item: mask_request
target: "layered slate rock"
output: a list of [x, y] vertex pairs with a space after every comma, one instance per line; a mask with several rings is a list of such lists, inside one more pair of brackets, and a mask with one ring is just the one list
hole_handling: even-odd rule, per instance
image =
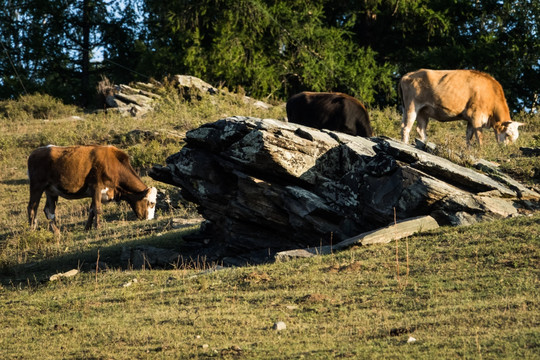
[[256, 252], [271, 254], [280, 250], [315, 247], [339, 242], [350, 237], [386, 226], [395, 221], [423, 215], [431, 215], [440, 224], [461, 225], [489, 219], [516, 216], [521, 210], [537, 207], [540, 195], [515, 181], [499, 174], [482, 172], [457, 165], [447, 160], [388, 138], [361, 138], [335, 132], [323, 131], [275, 120], [244, 117], [230, 117], [201, 127], [186, 133], [186, 147], [166, 160], [167, 166], [155, 166], [150, 174], [154, 179], [179, 186], [184, 197], [198, 205], [201, 215], [207, 220], [208, 240], [213, 247], [213, 255], [222, 258]]
[[[154, 110], [155, 103], [165, 91], [163, 85], [158, 82], [148, 83], [137, 82], [130, 85], [121, 84], [119, 85], [105, 85], [103, 97], [104, 107], [108, 111], [115, 111], [126, 116], [140, 117]], [[203, 95], [211, 95], [240, 96], [223, 89], [219, 89], [196, 77], [187, 75], [174, 75], [168, 79], [171, 85], [176, 88], [183, 99], [190, 101], [197, 100], [201, 100]], [[239, 98], [243, 102], [257, 108], [270, 109], [271, 105], [244, 95]]]
[[109, 111], [115, 111], [123, 115], [137, 117], [142, 116], [153, 110], [153, 102], [161, 97], [153, 92], [157, 90], [157, 86], [153, 84], [137, 83], [130, 86], [122, 84], [115, 86], [109, 89], [104, 101], [105, 108]]

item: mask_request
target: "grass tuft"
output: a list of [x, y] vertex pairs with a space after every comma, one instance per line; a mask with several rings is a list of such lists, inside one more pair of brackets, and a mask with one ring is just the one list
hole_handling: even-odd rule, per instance
[[0, 115], [14, 121], [26, 121], [38, 119], [47, 119], [60, 118], [78, 115], [81, 113], [77, 107], [63, 104], [61, 101], [47, 94], [42, 94], [36, 93], [34, 94], [22, 95], [16, 100], [8, 100], [0, 101]]

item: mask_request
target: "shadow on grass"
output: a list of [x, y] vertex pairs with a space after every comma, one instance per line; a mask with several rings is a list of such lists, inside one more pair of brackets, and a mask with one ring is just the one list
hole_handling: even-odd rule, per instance
[[1, 184], [8, 185], [27, 185], [29, 184], [29, 180], [26, 178], [22, 179], [20, 179], [4, 180], [0, 181]]
[[[25, 263], [6, 266], [0, 269], [0, 284], [7, 286], [26, 286], [37, 285], [47, 281], [51, 275], [75, 269], [85, 272], [95, 272], [97, 265], [99, 270], [114, 269], [126, 270], [131, 268], [131, 264], [122, 255], [123, 251], [141, 247], [153, 247], [167, 250], [173, 253], [177, 253], [184, 257], [189, 257], [189, 247], [183, 242], [183, 237], [197, 231], [199, 227], [193, 226], [183, 229], [174, 229], [165, 231], [161, 234], [156, 233], [154, 227], [147, 229], [141, 228], [140, 231], [150, 231], [150, 235], [112, 245], [98, 246], [86, 251], [55, 256], [50, 258], [36, 261], [29, 261]], [[175, 268], [182, 264], [180, 258], [178, 263], [171, 263], [168, 268]]]

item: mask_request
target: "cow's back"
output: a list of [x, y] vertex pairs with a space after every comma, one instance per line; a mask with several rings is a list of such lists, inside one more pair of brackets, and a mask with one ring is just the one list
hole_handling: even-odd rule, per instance
[[324, 120], [318, 116], [316, 107], [320, 107], [322, 105], [314, 103], [314, 93], [306, 92], [301, 92], [290, 97], [286, 104], [286, 110], [288, 121], [298, 124], [307, 126], [318, 127]]
[[28, 159], [28, 174], [31, 182], [37, 182], [42, 183], [44, 187], [53, 186], [69, 193], [76, 193], [83, 189], [87, 183], [96, 181], [98, 174], [103, 173], [112, 174], [117, 166], [118, 161], [115, 156], [111, 156], [117, 149], [111, 146], [46, 146], [34, 150], [30, 155]]
[[372, 136], [372, 130], [367, 111], [362, 103], [353, 97], [342, 93], [328, 93], [302, 92], [291, 97], [288, 101], [286, 105], [287, 116], [289, 121], [295, 123], [320, 129], [325, 129], [347, 133], [352, 135], [367, 136]]
[[490, 117], [494, 112], [507, 113], [510, 118], [502, 86], [492, 77], [488, 74], [473, 70], [435, 70], [421, 69], [404, 75], [400, 82], [400, 87], [404, 104], [414, 102], [417, 106], [428, 105], [437, 109], [443, 109], [449, 115], [457, 116], [468, 113], [478, 112]]

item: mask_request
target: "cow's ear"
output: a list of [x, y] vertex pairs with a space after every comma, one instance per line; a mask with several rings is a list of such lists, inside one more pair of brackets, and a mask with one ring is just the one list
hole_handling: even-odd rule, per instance
[[517, 124], [514, 126], [518, 127], [524, 125], [525, 125], [525, 123], [513, 121], [514, 124]]

